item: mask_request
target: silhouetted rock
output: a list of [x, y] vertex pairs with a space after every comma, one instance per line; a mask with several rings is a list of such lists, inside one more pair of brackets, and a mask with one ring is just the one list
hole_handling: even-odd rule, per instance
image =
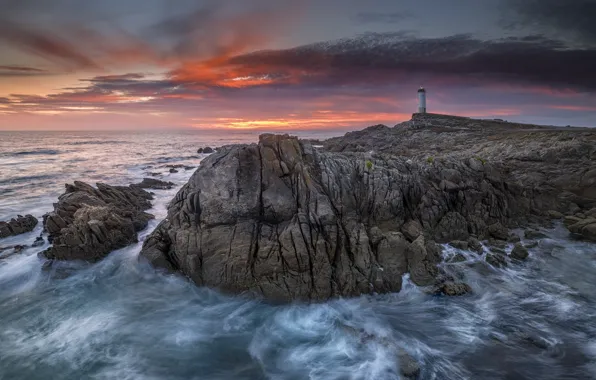
[[4, 238], [7, 237], [21, 234], [32, 231], [38, 223], [37, 219], [31, 215], [26, 215], [24, 216], [18, 215], [17, 218], [12, 218], [9, 222], [0, 221], [0, 238]]
[[174, 168], [170, 168], [169, 171], [171, 173], [176, 173], [180, 172], [178, 170]]
[[203, 151], [204, 154], [210, 154], [214, 152], [214, 150], [210, 147], [208, 146], [204, 148]]
[[97, 261], [112, 251], [126, 246], [137, 241], [137, 232], [145, 228], [153, 216], [143, 211], [151, 207], [151, 194], [136, 186], [125, 187], [121, 186], [111, 186], [99, 183], [96, 188], [82, 182], [75, 181], [73, 185], [66, 184], [66, 191], [54, 205], [54, 211], [44, 216], [44, 226], [49, 234], [49, 238], [53, 245], [43, 253], [48, 259]]
[[131, 185], [133, 186], [144, 189], [170, 189], [175, 185], [174, 183], [160, 180], [151, 178], [143, 178], [142, 182], [135, 184]]

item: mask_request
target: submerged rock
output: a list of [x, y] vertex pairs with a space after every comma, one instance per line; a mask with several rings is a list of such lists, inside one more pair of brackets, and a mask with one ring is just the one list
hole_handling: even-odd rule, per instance
[[96, 261], [104, 257], [112, 251], [124, 247], [137, 241], [137, 232], [145, 228], [153, 215], [143, 212], [151, 207], [150, 200], [152, 195], [136, 186], [125, 187], [121, 186], [111, 186], [99, 183], [96, 188], [82, 182], [75, 181], [74, 185], [66, 185], [66, 192], [59, 197], [59, 202], [54, 204], [54, 211], [44, 216], [44, 226], [49, 234], [49, 239], [54, 245], [42, 253], [47, 259]]
[[406, 377], [411, 378], [416, 378], [420, 373], [420, 366], [417, 360], [411, 356], [408, 352], [401, 348], [399, 348], [397, 356], [398, 356], [398, 362], [401, 374]]
[[17, 218], [13, 218], [7, 222], [3, 221], [0, 221], [0, 238], [4, 238], [7, 237], [21, 234], [32, 231], [38, 223], [37, 219], [31, 215], [26, 215], [24, 216], [18, 215]]

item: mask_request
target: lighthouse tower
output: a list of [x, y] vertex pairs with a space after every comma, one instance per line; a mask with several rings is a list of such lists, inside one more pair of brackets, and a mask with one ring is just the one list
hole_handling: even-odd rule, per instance
[[426, 90], [421, 86], [419, 90], [418, 91], [418, 113], [426, 113]]

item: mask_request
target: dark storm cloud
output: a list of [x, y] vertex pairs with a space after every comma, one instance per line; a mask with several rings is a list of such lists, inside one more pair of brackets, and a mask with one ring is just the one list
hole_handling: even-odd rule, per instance
[[571, 37], [589, 45], [596, 46], [596, 23], [594, 20], [596, 13], [596, 0], [508, 0], [507, 5], [511, 12], [507, 12], [503, 24], [505, 27], [514, 29], [522, 27], [526, 27], [535, 29], [541, 32], [550, 32]]
[[387, 13], [383, 12], [361, 12], [357, 14], [353, 17], [354, 21], [355, 21], [361, 24], [377, 23], [386, 24], [396, 24], [404, 20], [410, 19], [414, 17], [412, 13], [408, 11], [402, 11], [398, 12], [391, 12]]
[[465, 35], [431, 39], [417, 39], [405, 38], [400, 34], [367, 34], [357, 38], [310, 45], [286, 50], [260, 52], [235, 57], [227, 63], [245, 75], [259, 76], [274, 75], [279, 78], [286, 78], [288, 83], [315, 83], [329, 85], [339, 85], [353, 83], [363, 83], [376, 84], [416, 75], [422, 78], [450, 78], [461, 82], [472, 81], [504, 82], [520, 84], [529, 83], [552, 86], [571, 87], [582, 90], [596, 91], [596, 77], [593, 73], [596, 62], [596, 50], [566, 48], [564, 44], [538, 36], [485, 41]]

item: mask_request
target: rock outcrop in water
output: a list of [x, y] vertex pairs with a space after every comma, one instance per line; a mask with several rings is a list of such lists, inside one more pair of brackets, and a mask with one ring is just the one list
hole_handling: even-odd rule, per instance
[[0, 221], [0, 238], [4, 238], [7, 237], [21, 234], [32, 231], [38, 223], [37, 219], [31, 215], [18, 215], [17, 218], [13, 218], [8, 221]]
[[197, 283], [236, 293], [249, 292], [274, 300], [321, 300], [336, 296], [352, 296], [367, 293], [400, 291], [402, 274], [409, 273], [412, 281], [421, 286], [436, 285], [447, 294], [461, 294], [470, 288], [454, 284], [436, 268], [441, 256], [436, 242], [465, 241], [477, 247], [479, 238], [509, 239], [509, 228], [543, 220], [549, 211], [566, 212], [571, 207], [585, 207], [596, 204], [596, 197], [585, 175], [594, 166], [596, 133], [581, 129], [563, 129], [515, 125], [433, 115], [415, 116], [413, 120], [392, 128], [377, 126], [324, 142], [326, 148], [318, 151], [310, 143], [288, 136], [262, 135], [258, 145], [225, 146], [206, 159], [170, 204], [167, 218], [146, 241], [141, 254], [156, 266], [184, 273]]
[[104, 257], [112, 251], [129, 245], [137, 241], [137, 232], [145, 228], [153, 216], [143, 211], [151, 207], [151, 194], [136, 186], [125, 187], [121, 186], [111, 186], [100, 183], [94, 188], [86, 183], [75, 181], [73, 185], [66, 184], [66, 191], [54, 205], [54, 211], [44, 216], [44, 226], [49, 235], [49, 239], [54, 245], [43, 253], [48, 259], [69, 260], [80, 260], [95, 261]]

